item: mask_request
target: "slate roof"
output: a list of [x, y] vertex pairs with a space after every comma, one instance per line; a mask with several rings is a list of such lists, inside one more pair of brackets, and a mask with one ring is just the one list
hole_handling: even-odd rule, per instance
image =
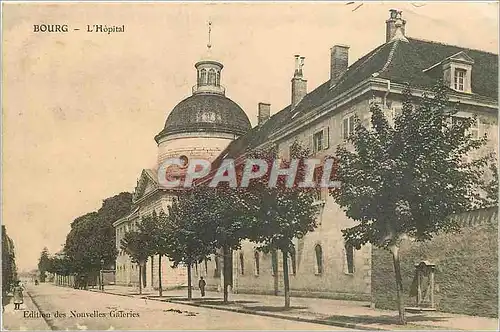
[[158, 141], [162, 137], [166, 135], [179, 133], [203, 131], [217, 132], [221, 132], [239, 135], [246, 133], [251, 127], [250, 122], [246, 114], [237, 103], [222, 95], [203, 93], [193, 95], [183, 100], [177, 104], [169, 115], [165, 123], [164, 129], [154, 138]]
[[334, 87], [330, 88], [329, 80], [306, 95], [292, 112], [290, 105], [275, 114], [262, 125], [253, 128], [228, 146], [213, 163], [213, 170], [225, 158], [235, 158], [266, 142], [270, 135], [291, 122], [294, 114], [300, 113], [304, 114], [323, 104], [360, 83], [371, 78], [373, 73], [379, 73], [378, 77], [388, 79], [396, 83], [404, 83], [409, 82], [415, 87], [430, 87], [437, 81], [432, 73], [422, 71], [462, 51], [463, 51], [474, 60], [472, 72], [472, 90], [473, 94], [498, 100], [498, 55], [492, 53], [429, 41], [407, 38], [409, 43], [398, 41], [382, 44], [352, 64]]

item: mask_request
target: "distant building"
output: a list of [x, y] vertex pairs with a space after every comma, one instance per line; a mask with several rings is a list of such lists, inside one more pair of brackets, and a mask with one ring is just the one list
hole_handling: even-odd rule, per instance
[[[171, 113], [163, 131], [156, 137], [159, 147], [159, 161], [168, 156], [197, 156], [208, 155], [215, 160], [219, 151], [223, 150], [219, 158], [235, 158], [255, 148], [271, 145], [277, 146], [281, 156], [287, 158], [291, 144], [296, 140], [310, 148], [316, 158], [321, 158], [332, 153], [354, 130], [354, 117], [359, 117], [366, 125], [370, 119], [370, 103], [378, 103], [392, 121], [402, 107], [402, 92], [405, 82], [412, 82], [415, 95], [420, 95], [441, 77], [449, 87], [450, 102], [460, 102], [458, 118], [477, 114], [477, 123], [470, 129], [475, 137], [488, 135], [489, 141], [483, 152], [498, 150], [498, 55], [468, 48], [412, 38], [405, 34], [406, 22], [399, 11], [391, 10], [385, 26], [386, 42], [349, 65], [349, 46], [336, 44], [331, 48], [330, 79], [309, 93], [303, 71], [304, 57], [296, 56], [296, 68], [291, 79], [290, 105], [271, 116], [271, 105], [264, 103], [258, 105], [258, 125], [251, 129], [244, 113], [222, 95], [216, 86], [220, 63], [203, 62], [197, 64], [198, 84], [193, 91], [193, 96], [180, 103]], [[289, 263], [291, 277], [290, 282], [292, 295], [302, 295], [356, 299], [369, 299], [371, 295], [371, 247], [367, 245], [356, 251], [344, 243], [340, 230], [355, 225], [334, 202], [324, 189], [314, 203], [321, 206], [317, 229], [295, 243], [295, 252]], [[241, 250], [233, 253], [232, 289], [236, 292], [267, 293], [278, 293], [283, 289], [281, 255], [263, 254], [255, 250], [254, 243], [244, 242]], [[137, 221], [140, 216], [154, 209], [166, 209], [170, 195], [158, 189], [154, 171], [145, 169], [136, 189], [136, 209], [132, 215], [116, 222], [117, 244], [129, 225]], [[208, 261], [194, 267], [194, 276], [205, 275], [208, 287], [220, 289], [222, 261], [215, 257]], [[215, 71], [207, 89], [201, 83], [202, 69]], [[117, 266], [130, 266], [127, 256], [121, 253], [117, 260]], [[122, 268], [123, 283], [130, 283], [131, 275], [128, 268]], [[177, 283], [186, 282], [183, 273], [177, 272]]]

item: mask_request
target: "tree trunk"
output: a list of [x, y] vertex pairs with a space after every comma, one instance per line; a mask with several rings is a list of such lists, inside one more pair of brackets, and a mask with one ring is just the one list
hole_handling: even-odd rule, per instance
[[274, 296], [278, 296], [279, 292], [279, 284], [278, 261], [278, 255], [276, 251], [276, 250], [273, 249], [271, 253], [272, 257], [272, 266], [273, 276], [274, 292]]
[[142, 263], [139, 263], [139, 294], [142, 295]]
[[188, 278], [188, 300], [191, 300], [192, 298], [192, 283], [191, 266], [191, 262], [188, 262], [187, 266], [188, 272], [187, 270]]
[[162, 297], [162, 283], [161, 264], [161, 260], [162, 256], [163, 255], [159, 254], [158, 263], [158, 284], [159, 296]]
[[228, 303], [228, 290], [229, 280], [228, 263], [229, 259], [228, 258], [228, 250], [227, 246], [223, 246], [223, 275], [224, 273], [223, 282], [223, 292], [224, 300], [223, 298], [224, 303]]
[[154, 256], [151, 256], [151, 289], [154, 289], [154, 279], [153, 275], [154, 269]]
[[289, 309], [290, 307], [290, 301], [289, 284], [288, 255], [287, 251], [283, 251], [283, 271], [284, 285], [285, 305], [285, 309]]
[[399, 246], [395, 245], [391, 246], [390, 250], [392, 254], [396, 281], [397, 297], [398, 304], [399, 318], [399, 324], [404, 325], [407, 323], [406, 321], [404, 304], [404, 300], [403, 298], [404, 294], [403, 285], [400, 266]]

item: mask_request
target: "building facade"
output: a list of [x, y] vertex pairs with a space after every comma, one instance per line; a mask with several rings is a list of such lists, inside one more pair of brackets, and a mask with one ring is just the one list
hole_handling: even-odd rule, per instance
[[[251, 127], [249, 119], [239, 105], [225, 96], [225, 88], [220, 84], [223, 64], [216, 60], [210, 55], [210, 46], [208, 54], [195, 64], [196, 72], [196, 83], [192, 88], [192, 95], [178, 103], [170, 113], [161, 132], [154, 137], [158, 147], [157, 168], [153, 169], [143, 169], [133, 194], [133, 211], [127, 216], [114, 222], [118, 255], [116, 262], [116, 283], [123, 285], [137, 285], [139, 281], [139, 269], [120, 247], [120, 243], [127, 231], [135, 228], [138, 222], [144, 217], [162, 211], [167, 212], [174, 193], [160, 186], [158, 182], [158, 173], [163, 162], [169, 158], [179, 158], [187, 165], [191, 158], [202, 158], [208, 160], [214, 160], [233, 140], [246, 133]], [[162, 267], [162, 286], [166, 288], [185, 285], [187, 281], [186, 269], [181, 267], [174, 269], [170, 267], [171, 263], [164, 257]], [[143, 287], [158, 287], [158, 257], [151, 257], [142, 270], [143, 276]]]
[[[414, 95], [419, 96], [441, 79], [449, 86], [450, 101], [459, 103], [456, 118], [477, 115], [477, 122], [471, 129], [472, 134], [477, 138], [487, 135], [488, 143], [479, 154], [498, 150], [498, 102], [497, 93], [498, 55], [486, 52], [412, 38], [405, 35], [406, 22], [399, 11], [392, 10], [386, 24], [386, 42], [353, 63], [349, 65], [349, 47], [345, 45], [336, 45], [331, 48], [330, 79], [312, 91], [307, 92], [307, 81], [303, 74], [304, 57], [296, 56], [296, 68], [291, 81], [291, 104], [270, 117], [270, 105], [259, 103], [259, 125], [248, 133], [231, 144], [221, 155], [234, 159], [250, 150], [268, 145], [275, 145], [285, 159], [288, 155], [291, 144], [296, 141], [309, 148], [317, 159], [334, 154], [336, 147], [346, 139], [354, 129], [354, 120], [357, 116], [365, 125], [369, 125], [371, 103], [378, 103], [391, 122], [402, 109], [402, 92], [406, 82], [412, 83]], [[369, 299], [371, 295], [372, 253], [369, 245], [357, 250], [345, 246], [340, 230], [354, 225], [353, 221], [348, 219], [325, 190], [318, 196], [316, 204], [322, 205], [317, 229], [295, 243], [296, 250], [289, 263], [291, 276], [290, 285], [292, 294], [327, 297], [357, 299]], [[244, 243], [241, 251], [233, 255], [233, 291], [276, 294], [282, 290], [282, 272], [281, 255], [264, 255], [256, 251], [252, 243]]]
[[[275, 145], [283, 158], [287, 157], [292, 143], [297, 141], [309, 148], [317, 159], [333, 154], [335, 150], [353, 131], [355, 116], [368, 126], [370, 119], [370, 104], [378, 103], [391, 122], [402, 108], [402, 92], [406, 82], [412, 83], [414, 95], [420, 96], [440, 78], [449, 86], [449, 101], [459, 103], [458, 118], [477, 115], [477, 123], [470, 129], [475, 137], [488, 136], [488, 143], [479, 154], [498, 150], [498, 55], [482, 51], [412, 38], [405, 34], [406, 22], [399, 11], [391, 10], [390, 15], [380, 30], [386, 35], [386, 42], [353, 63], [349, 64], [349, 46], [336, 44], [331, 48], [329, 80], [309, 92], [303, 69], [305, 57], [295, 56], [296, 65], [291, 80], [290, 105], [271, 116], [271, 104], [258, 103], [258, 126], [234, 134], [233, 140], [228, 137], [212, 151], [215, 162], [224, 158], [236, 158], [255, 148]], [[295, 243], [295, 252], [289, 260], [291, 296], [302, 295], [354, 299], [370, 299], [372, 291], [372, 249], [368, 244], [357, 251], [344, 244], [341, 230], [355, 225], [325, 191], [319, 194], [315, 203], [321, 206], [317, 229]], [[232, 292], [278, 294], [283, 290], [281, 253], [264, 254], [255, 250], [255, 244], [244, 242], [241, 250], [232, 253]], [[157, 138], [159, 146], [159, 162], [166, 156], [201, 152], [208, 140], [197, 146], [191, 144], [204, 132], [182, 133], [186, 139], [169, 139], [181, 135], [167, 125]], [[205, 275], [209, 288], [221, 290], [222, 260], [216, 257], [194, 267], [194, 276]], [[161, 196], [145, 189], [149, 185], [154, 187], [147, 172], [136, 189], [137, 201], [150, 199], [158, 208], [168, 205], [168, 194]], [[117, 242], [120, 227], [132, 220], [138, 220], [142, 207], [139, 203], [135, 212], [138, 216], [123, 222], [117, 222]], [[199, 119], [215, 117], [203, 109], [198, 113]], [[219, 65], [210, 63], [205, 69], [214, 69], [216, 83]], [[216, 152], [222, 150], [218, 158]], [[126, 259], [122, 254], [118, 259]]]

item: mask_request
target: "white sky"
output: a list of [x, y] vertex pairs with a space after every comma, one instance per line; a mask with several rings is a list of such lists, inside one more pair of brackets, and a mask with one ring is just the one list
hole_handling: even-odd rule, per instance
[[[183, 3], [129, 4], [125, 3], [17, 4], [3, 2], [3, 9], [3, 199], [2, 219], [15, 243], [19, 269], [35, 267], [41, 250], [46, 245], [52, 253], [60, 249], [73, 219], [100, 207], [103, 199], [123, 191], [132, 191], [142, 168], [152, 167], [156, 160], [156, 145], [153, 138], [162, 128], [169, 112], [179, 101], [190, 95], [195, 79], [194, 63], [204, 54], [207, 41], [207, 21], [211, 18], [213, 51], [224, 65], [222, 80], [228, 95], [241, 106], [255, 125], [258, 102], [271, 102], [273, 114], [287, 105], [290, 99], [290, 82], [294, 67], [294, 53], [305, 56], [304, 74], [308, 80], [309, 91], [326, 81], [329, 75], [329, 48], [335, 44], [350, 44], [350, 64], [385, 41], [385, 23], [390, 8], [402, 9], [408, 36], [464, 46], [498, 53], [498, 5], [482, 3], [399, 3], [366, 3], [354, 12], [356, 6], [339, 3], [236, 3], [229, 4]], [[65, 24], [82, 30], [61, 34], [33, 34], [33, 24]], [[106, 35], [85, 32], [87, 24], [125, 25], [126, 33]]]

